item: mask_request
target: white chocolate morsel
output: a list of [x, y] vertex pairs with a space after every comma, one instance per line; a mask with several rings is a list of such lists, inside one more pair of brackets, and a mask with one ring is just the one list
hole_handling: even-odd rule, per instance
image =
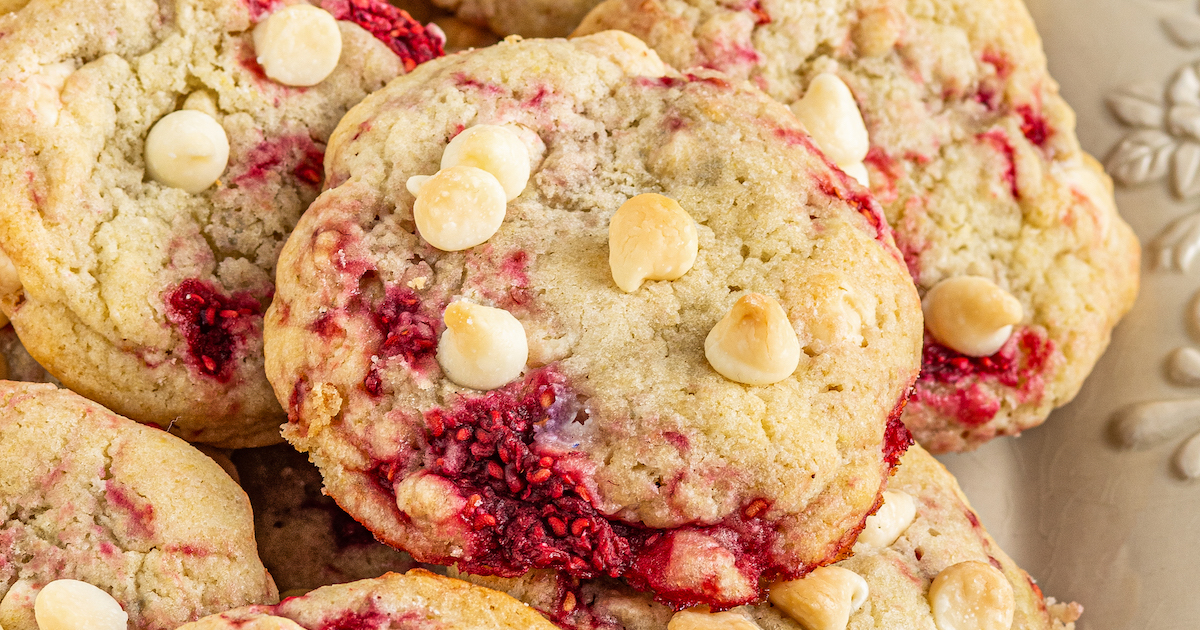
[[850, 616], [862, 606], [869, 594], [868, 585], [862, 577], [852, 571], [835, 566], [817, 568], [802, 579], [776, 583], [769, 588], [769, 601], [808, 630], [844, 630], [847, 626]]
[[822, 73], [811, 82], [803, 98], [793, 103], [791, 108], [823, 153], [836, 164], [845, 169], [863, 161], [869, 149], [869, 138], [862, 115], [852, 94], [846, 85], [836, 74]]
[[506, 192], [506, 201], [511, 201], [520, 195], [527, 185], [530, 174], [530, 153], [524, 142], [508, 127], [496, 125], [476, 125], [463, 131], [450, 141], [443, 154], [440, 167], [444, 169], [460, 165], [477, 167], [494, 175]]
[[705, 341], [705, 354], [711, 366], [724, 377], [737, 382], [750, 385], [768, 385], [783, 380], [792, 374], [798, 366], [801, 352], [798, 337], [785, 312], [775, 299], [759, 294], [751, 293], [740, 298], [726, 315], [710, 332]]
[[1010, 337], [1014, 325], [1020, 322], [1024, 315], [1022, 305], [1016, 298], [987, 278], [975, 276], [960, 276], [941, 281], [928, 292], [922, 302], [926, 327], [937, 341], [954, 350], [968, 356], [990, 356], [999, 350]]
[[710, 613], [704, 606], [680, 611], [674, 614], [668, 623], [667, 630], [761, 630], [757, 624], [736, 610], [717, 613]]
[[219, 113], [215, 96], [210, 92], [206, 90], [198, 90], [188, 95], [183, 104], [181, 109], [198, 111], [207, 114], [215, 119]]
[[312, 5], [300, 3], [288, 6], [272, 14], [254, 28], [253, 39], [258, 63], [269, 78], [287, 86], [306, 87], [318, 84], [331, 74], [336, 67], [341, 53], [342, 45], [341, 34], [337, 22], [330, 13]]
[[201, 192], [216, 182], [227, 166], [229, 151], [228, 139], [224, 129], [211, 115], [195, 110], [180, 110], [164, 116], [152, 127], [146, 139], [144, 152], [147, 172], [152, 179], [166, 186], [178, 188], [192, 194]]
[[869, 188], [870, 184], [869, 179], [869, 174], [863, 162], [856, 162], [851, 164], [840, 166], [846, 174], [850, 176], [863, 186]]
[[528, 360], [528, 343], [525, 330], [520, 322], [505, 310], [478, 305], [463, 301], [455, 301], [447, 307], [443, 316], [446, 327], [440, 338], [437, 351], [437, 359], [447, 377], [460, 386], [481, 390], [491, 390], [502, 386], [519, 377]]
[[1015, 608], [1015, 601], [1012, 587], [1002, 572], [986, 562], [972, 560], [958, 563], [941, 571], [932, 582], [928, 595], [928, 599], [936, 626], [940, 630], [1008, 630], [1012, 625]]
[[62, 579], [52, 581], [42, 588], [35, 599], [34, 612], [39, 630], [126, 630], [128, 615], [111, 595], [96, 586], [78, 580]]
[[408, 177], [406, 184], [406, 189], [415, 196], [419, 194], [420, 188], [433, 176], [420, 175]]
[[609, 263], [614, 282], [625, 292], [635, 292], [645, 280], [676, 280], [692, 269], [698, 253], [698, 237], [695, 223], [688, 213], [673, 199], [654, 193], [643, 193], [635, 196], [621, 205], [611, 219], [609, 229]]
[[864, 548], [886, 548], [893, 544], [912, 523], [916, 515], [916, 504], [914, 498], [905, 492], [888, 490], [883, 492], [883, 504], [876, 513], [867, 518], [864, 528], [860, 534], [855, 546], [856, 550]]
[[433, 246], [444, 251], [459, 251], [484, 243], [494, 235], [503, 222], [507, 207], [505, 192], [498, 180], [489, 172], [470, 166], [454, 166], [440, 171], [419, 185], [413, 210], [415, 223], [421, 236]]
[[[0, 299], [20, 293], [23, 287], [16, 268], [12, 261], [2, 249], [0, 249]], [[9, 320], [8, 316], [0, 312], [0, 327], [8, 324]]]

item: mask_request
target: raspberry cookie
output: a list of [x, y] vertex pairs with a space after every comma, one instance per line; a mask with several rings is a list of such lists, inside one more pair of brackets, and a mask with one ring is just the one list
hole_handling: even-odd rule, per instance
[[[698, 630], [736, 629], [741, 630], [895, 630], [913, 628], [970, 628], [1014, 630], [1068, 630], [1079, 616], [1082, 607], [1045, 598], [1032, 579], [1005, 554], [983, 528], [951, 474], [918, 445], [909, 450], [891, 481], [881, 510], [871, 517], [852, 558], [816, 571], [801, 580], [772, 584], [768, 603], [738, 608], [718, 616], [693, 610], [677, 614], [637, 592], [609, 580], [575, 581], [546, 572], [535, 572], [517, 579], [462, 577], [507, 592], [545, 612], [563, 627], [594, 630], [661, 630], [683, 628]], [[987, 594], [961, 591], [964, 579], [987, 586]], [[964, 624], [958, 615], [971, 609], [980, 616], [974, 624]]]
[[183, 626], [178, 630], [316, 630], [339, 629], [370, 630], [436, 628], [440, 630], [555, 630], [555, 626], [536, 612], [506, 594], [414, 568], [404, 575], [389, 574], [376, 578], [324, 587], [303, 596], [289, 598], [274, 606], [249, 606], [214, 615]]
[[711, 73], [677, 75], [628, 34], [613, 32], [574, 41], [510, 41], [426, 64], [351, 109], [330, 140], [327, 189], [304, 215], [281, 255], [278, 291], [267, 317], [267, 373], [290, 413], [284, 436], [320, 466], [329, 494], [380, 538], [423, 561], [457, 565], [467, 571], [513, 576], [544, 566], [579, 577], [622, 576], [678, 606], [705, 602], [728, 607], [758, 598], [763, 576], [796, 575], [843, 557], [876, 500], [890, 468], [910, 438], [896, 418], [918, 368], [921, 324], [918, 299], [875, 203], [839, 171], [829, 168], [787, 110], [752, 88]]
[[44, 607], [39, 591], [60, 579], [78, 580], [99, 588], [118, 601], [132, 629], [164, 629], [235, 606], [277, 602], [277, 589], [257, 556], [250, 505], [245, 495], [218, 465], [183, 441], [160, 430], [134, 423], [74, 394], [51, 385], [0, 381], [0, 501], [5, 519], [0, 529], [0, 625], [7, 630], [37, 630], [33, 609]]
[[[1095, 161], [1081, 151], [1074, 133], [1074, 117], [1048, 73], [1033, 22], [1019, 0], [756, 0], [734, 4], [709, 0], [608, 0], [587, 17], [578, 35], [617, 27], [641, 37], [668, 62], [680, 68], [704, 66], [747, 79], [792, 108], [820, 140], [831, 160], [869, 185], [884, 209], [926, 306], [927, 331], [923, 374], [903, 418], [920, 443], [935, 452], [971, 449], [998, 435], [1016, 434], [1043, 421], [1052, 409], [1070, 401], [1107, 344], [1113, 324], [1130, 308], [1138, 285], [1139, 247], [1130, 229], [1117, 215], [1109, 181]], [[839, 135], [838, 129], [851, 129], [861, 109], [860, 134]]]
[[379, 576], [388, 572], [405, 572], [415, 564], [408, 555], [377, 542], [370, 532], [339, 508], [333, 499], [322, 494], [322, 480], [319, 472], [304, 455], [285, 444], [236, 451], [231, 455], [241, 485], [248, 495], [254, 512], [255, 530], [259, 554], [284, 596], [332, 584]]
[[0, 304], [31, 354], [65, 385], [136, 420], [167, 427], [186, 439], [230, 447], [274, 443], [284, 417], [261, 368], [261, 317], [273, 293], [274, 268], [279, 249], [300, 214], [321, 189], [324, 144], [343, 113], [373, 89], [440, 52], [440, 41], [382, 0], [325, 0], [320, 6], [241, 0], [34, 0], [18, 11], [0, 17], [0, 186], [0, 245], [16, 267], [17, 282], [0, 281]]

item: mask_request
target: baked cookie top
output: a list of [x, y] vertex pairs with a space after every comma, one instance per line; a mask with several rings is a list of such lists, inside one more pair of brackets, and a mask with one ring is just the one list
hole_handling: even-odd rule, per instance
[[[909, 440], [896, 417], [916, 373], [921, 330], [919, 304], [878, 208], [863, 190], [825, 162], [787, 110], [751, 87], [712, 73], [680, 75], [668, 69], [637, 40], [621, 32], [574, 40], [515, 41], [435, 61], [390, 84], [347, 114], [331, 139], [327, 161], [329, 187], [305, 213], [281, 255], [278, 291], [267, 316], [267, 374], [289, 410], [284, 436], [321, 467], [329, 494], [382, 540], [407, 550], [422, 562], [454, 563], [472, 572], [518, 575], [535, 566], [583, 577], [620, 574], [677, 605], [705, 602], [733, 605], [759, 597], [759, 577], [795, 573], [841, 558], [874, 505], [891, 465]], [[486, 242], [459, 251], [438, 250], [421, 224], [427, 189], [447, 190], [412, 177], [466, 172], [513, 198]], [[532, 174], [518, 197], [442, 155], [472, 154], [456, 136], [506, 136]], [[750, 354], [766, 363], [789, 354], [793, 361], [769, 386], [738, 383], [709, 366], [744, 342]], [[462, 365], [447, 358], [447, 347], [471, 328], [483, 367], [513, 369], [503, 380], [463, 384]], [[624, 291], [629, 272], [642, 255], [675, 263], [693, 234], [693, 265], [677, 280], [650, 280]], [[629, 249], [639, 228], [613, 219], [620, 206], [682, 218], [661, 234], [679, 234]], [[762, 322], [762, 329], [723, 328], [730, 320]], [[497, 170], [507, 182], [523, 161]], [[446, 238], [446, 224], [434, 225], [438, 239]], [[524, 356], [502, 344], [520, 342]]]
[[408, 555], [378, 542], [371, 533], [337, 506], [335, 501], [322, 493], [322, 481], [320, 473], [305, 456], [286, 444], [235, 451], [230, 457], [238, 473], [238, 481], [248, 495], [253, 510], [258, 553], [284, 597], [323, 586], [379, 576], [387, 572], [404, 572], [416, 565]]
[[[848, 170], [859, 169], [882, 206], [926, 305], [929, 328], [921, 378], [904, 418], [919, 442], [935, 452], [970, 449], [997, 435], [1014, 434], [1041, 423], [1052, 409], [1069, 402], [1107, 344], [1113, 324], [1131, 305], [1138, 285], [1139, 247], [1131, 230], [1117, 215], [1109, 181], [1095, 161], [1081, 151], [1074, 133], [1074, 117], [1049, 74], [1032, 20], [1020, 0], [758, 0], [736, 3], [709, 0], [610, 0], [595, 9], [576, 32], [580, 35], [616, 27], [641, 37], [667, 62], [681, 69], [701, 65], [747, 79], [802, 116], [814, 113], [804, 97], [819, 75], [834, 75], [847, 85], [869, 133], [869, 143]], [[959, 336], [964, 328], [947, 311], [967, 312], [965, 326], [1012, 329], [998, 349], [965, 348]], [[974, 282], [976, 291], [963, 290], [963, 282]]]
[[183, 626], [178, 630], [321, 630], [347, 628], [358, 630], [422, 630], [429, 628], [444, 630], [554, 630], [555, 626], [536, 612], [506, 594], [418, 569], [413, 569], [402, 575], [391, 573], [377, 578], [323, 587], [303, 596], [287, 598], [276, 606], [249, 606], [207, 617]]
[[[318, 50], [337, 59], [326, 78], [308, 87], [289, 86], [269, 77], [295, 53], [286, 37], [265, 35], [255, 44], [255, 28], [282, 12], [298, 10], [294, 3], [232, 0], [34, 0], [20, 10], [0, 17], [0, 196], [0, 245], [15, 266], [17, 282], [0, 281], [0, 303], [31, 354], [67, 386], [136, 420], [166, 427], [187, 439], [231, 447], [274, 442], [284, 415], [272, 395], [262, 369], [261, 317], [271, 297], [277, 252], [300, 214], [321, 189], [324, 145], [343, 112], [388, 80], [440, 52], [440, 41], [382, 0], [325, 0], [315, 19], [325, 27], [320, 42], [342, 41]], [[192, 181], [215, 163], [216, 168], [205, 181]], [[153, 148], [147, 141], [152, 129], [160, 132]], [[227, 147], [227, 165], [220, 162], [222, 143]]]
[[70, 579], [87, 582], [109, 593], [128, 614], [130, 629], [167, 629], [234, 606], [277, 602], [277, 589], [257, 556], [250, 504], [238, 485], [212, 460], [174, 436], [120, 417], [92, 402], [52, 385], [0, 381], [0, 536], [0, 625], [7, 630], [37, 630], [33, 609], [40, 590], [53, 580]]
[[[916, 445], [905, 454], [888, 486], [884, 507], [868, 521], [868, 530], [856, 545], [854, 556], [831, 567], [857, 575], [821, 570], [796, 583], [772, 586], [769, 602], [735, 609], [722, 616], [684, 613], [672, 623], [674, 612], [651, 598], [610, 580], [573, 581], [542, 570], [514, 579], [460, 575], [464, 579], [506, 592], [546, 613], [563, 627], [584, 630], [664, 630], [679, 627], [700, 630], [799, 630], [803, 629], [896, 630], [917, 628], [976, 627], [1021, 630], [1068, 630], [1079, 616], [1082, 607], [1045, 598], [1033, 579], [1000, 549], [981, 524], [951, 474], [925, 450]], [[977, 575], [991, 591], [966, 595], [960, 603], [977, 606], [980, 625], [946, 625], [957, 608], [942, 601], [951, 591], [944, 589], [956, 575]], [[989, 625], [1007, 614], [1008, 623]], [[856, 589], [860, 601], [852, 601]]]

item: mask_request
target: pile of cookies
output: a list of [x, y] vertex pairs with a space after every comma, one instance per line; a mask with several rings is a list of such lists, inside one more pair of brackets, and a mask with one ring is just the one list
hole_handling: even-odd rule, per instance
[[11, 381], [0, 381], [0, 628], [7, 630], [230, 628], [561, 628], [610, 630], [924, 628], [1071, 628], [1082, 607], [1050, 598], [996, 545], [934, 453], [965, 450], [1037, 425], [1074, 396], [1137, 292], [1139, 245], [1116, 211], [1108, 178], [1075, 141], [1072, 115], [1046, 71], [1037, 35], [1020, 0], [654, 0], [459, 2], [401, 7], [375, 0], [20, 0], [0, 4], [0, 306], [12, 327], [0, 335]]

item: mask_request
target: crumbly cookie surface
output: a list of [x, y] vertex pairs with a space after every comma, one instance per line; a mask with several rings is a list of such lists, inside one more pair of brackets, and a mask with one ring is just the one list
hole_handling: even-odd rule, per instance
[[[284, 436], [321, 467], [329, 494], [380, 538], [427, 562], [454, 563], [476, 572], [517, 575], [535, 567], [551, 567], [577, 576], [622, 575], [680, 606], [702, 601], [731, 605], [758, 597], [760, 576], [796, 572], [840, 558], [876, 501], [884, 478], [908, 437], [894, 417], [917, 371], [920, 319], [916, 295], [873, 201], [815, 152], [789, 112], [757, 91], [715, 74], [678, 75], [666, 69], [632, 36], [612, 33], [575, 41], [514, 41], [433, 62], [392, 83], [349, 113], [332, 138], [327, 162], [330, 187], [305, 214], [281, 256], [278, 293], [267, 316], [267, 372], [290, 413]], [[435, 173], [447, 142], [464, 128], [480, 124], [513, 124], [532, 156], [532, 176], [495, 235], [483, 245], [453, 253], [435, 250], [414, 231], [409, 176]], [[697, 223], [699, 251], [694, 268], [677, 281], [650, 281], [632, 294], [616, 288], [608, 263], [608, 220], [625, 200], [648, 191], [676, 199]], [[705, 337], [740, 296], [753, 291], [778, 299], [804, 349], [796, 372], [773, 386], [752, 387], [729, 381], [705, 361]], [[447, 304], [458, 298], [509, 311], [524, 327], [530, 351], [523, 375], [487, 393], [457, 387], [446, 377], [433, 353]]]
[[[860, 609], [849, 617], [848, 630], [871, 630], [932, 629], [936, 627], [927, 598], [932, 581], [943, 569], [964, 561], [981, 561], [1000, 569], [1014, 591], [1013, 630], [1069, 630], [1082, 611], [1076, 603], [1058, 603], [1042, 594], [1033, 579], [1007, 556], [985, 530], [950, 473], [922, 448], [916, 445], [905, 454], [888, 490], [905, 492], [915, 499], [916, 516], [897, 540], [885, 548], [857, 548], [854, 556], [835, 565], [860, 575], [869, 586], [869, 595]], [[546, 613], [563, 627], [584, 630], [665, 630], [674, 612], [652, 601], [652, 597], [607, 580], [573, 581], [545, 572], [534, 572], [515, 579], [493, 578], [463, 575], [451, 569], [451, 574], [506, 592]], [[734, 609], [763, 630], [798, 630], [805, 627], [774, 605], [765, 603]]]
[[250, 504], [236, 483], [212, 460], [179, 439], [160, 430], [134, 423], [74, 394], [51, 385], [0, 381], [0, 536], [0, 625], [9, 630], [37, 630], [32, 606], [39, 590], [51, 580], [68, 578], [88, 582], [110, 593], [128, 613], [130, 629], [171, 629], [189, 621], [233, 607], [276, 602], [278, 592], [256, 553]]
[[415, 566], [413, 560], [406, 554], [378, 542], [370, 532], [339, 508], [333, 499], [323, 494], [321, 474], [304, 455], [285, 444], [235, 451], [231, 456], [254, 512], [255, 530], [259, 554], [284, 597], [299, 591], [309, 591], [323, 586], [379, 576], [388, 572], [403, 572]]
[[506, 594], [414, 568], [403, 575], [391, 573], [377, 578], [323, 587], [303, 596], [289, 598], [274, 606], [251, 606], [232, 610], [182, 626], [179, 630], [331, 630], [347, 628], [358, 630], [510, 630], [554, 630], [555, 626], [536, 612]]
[[[310, 88], [289, 87], [269, 79], [258, 64], [250, 29], [287, 3], [257, 0], [35, 0], [0, 21], [0, 207], [0, 245], [14, 263], [20, 281], [15, 289], [6, 283], [1, 303], [30, 353], [67, 386], [134, 419], [167, 428], [188, 439], [232, 448], [274, 442], [284, 416], [262, 372], [261, 317], [272, 295], [276, 256], [295, 220], [321, 189], [324, 144], [344, 111], [396, 75], [439, 52], [441, 42], [382, 0], [326, 0], [320, 4], [337, 18], [344, 47], [332, 75]], [[196, 195], [160, 184], [148, 177], [143, 150], [148, 131], [162, 117], [186, 106], [212, 115], [229, 139], [229, 163], [217, 183]]]
[[795, 104], [818, 73], [833, 72], [851, 88], [869, 130], [871, 148], [865, 161], [873, 193], [882, 204], [922, 296], [944, 279], [968, 275], [985, 277], [1021, 301], [1025, 314], [1006, 344], [992, 357], [967, 357], [927, 338], [922, 375], [904, 421], [923, 445], [936, 452], [970, 449], [995, 436], [1016, 433], [1041, 423], [1053, 408], [1069, 402], [1107, 344], [1112, 327], [1132, 303], [1138, 284], [1139, 248], [1130, 228], [1117, 216], [1109, 181], [1095, 161], [1081, 151], [1074, 134], [1074, 117], [1047, 71], [1038, 36], [1024, 6], [1016, 0], [765, 0], [734, 4], [705, 0], [609, 0], [588, 15], [578, 35], [616, 27], [638, 35], [675, 67], [704, 66], [748, 79], [781, 102]]

